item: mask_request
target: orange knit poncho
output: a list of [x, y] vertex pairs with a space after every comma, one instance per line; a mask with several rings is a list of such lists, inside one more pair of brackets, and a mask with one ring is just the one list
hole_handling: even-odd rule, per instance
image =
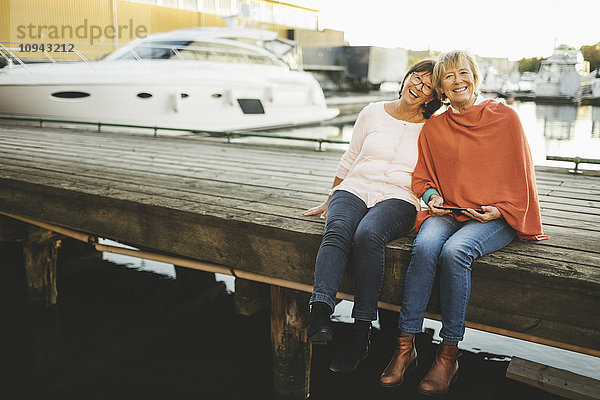
[[[431, 118], [423, 127], [418, 142], [418, 160], [412, 179], [412, 189], [419, 198], [430, 188], [436, 189], [443, 198], [445, 205], [472, 208], [483, 206], [492, 206], [497, 207], [509, 225], [515, 229], [519, 239], [540, 240], [549, 238], [543, 234], [534, 170], [528, 143], [518, 116], [513, 109], [501, 103], [491, 100], [487, 100], [461, 113], [456, 113], [450, 110]], [[429, 216], [428, 211], [422, 211], [417, 214], [416, 229], [418, 230], [425, 219]], [[451, 213], [459, 222], [470, 219], [462, 214]]]

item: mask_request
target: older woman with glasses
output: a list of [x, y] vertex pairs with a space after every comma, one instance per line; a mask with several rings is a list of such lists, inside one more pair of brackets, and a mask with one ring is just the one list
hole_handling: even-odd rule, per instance
[[417, 211], [420, 207], [419, 201], [411, 189], [411, 177], [417, 158], [417, 140], [424, 123], [441, 105], [432, 88], [431, 75], [435, 61], [424, 60], [411, 67], [403, 79], [399, 99], [391, 102], [371, 103], [360, 112], [355, 124], [350, 145], [340, 160], [329, 196], [321, 205], [305, 211], [304, 215], [318, 215], [326, 219], [325, 232], [316, 258], [314, 278], [314, 290], [310, 299], [311, 317], [308, 333], [309, 339], [313, 344], [324, 344], [332, 340], [334, 334], [330, 318], [335, 306], [336, 294], [344, 273], [347, 262], [351, 260], [355, 275], [355, 292], [352, 316], [355, 320], [351, 337], [334, 355], [329, 368], [335, 372], [353, 371], [368, 354], [371, 322], [377, 318], [377, 304], [381, 288], [385, 263], [385, 246], [390, 241], [413, 230]]
[[[443, 340], [438, 348], [433, 365], [418, 387], [419, 392], [430, 396], [447, 393], [458, 372], [458, 342], [464, 339], [465, 319], [471, 284], [471, 264], [476, 258], [500, 249], [510, 243], [516, 235], [519, 239], [538, 240], [547, 238], [542, 232], [541, 217], [530, 150], [518, 116], [512, 108], [494, 100], [482, 98], [478, 93], [480, 74], [474, 58], [465, 51], [452, 51], [441, 56], [433, 71], [432, 82], [439, 96], [450, 103], [448, 110], [430, 119], [424, 126], [418, 142], [419, 155], [412, 181], [412, 189], [428, 207], [428, 211], [419, 212], [416, 223], [417, 235], [414, 241], [410, 264], [407, 271], [398, 327], [397, 346], [390, 362], [380, 378], [381, 386], [395, 386], [403, 383], [405, 371], [418, 361], [413, 339], [421, 330], [435, 275], [439, 273], [442, 329], [439, 334]], [[452, 210], [443, 207], [457, 207], [463, 210]]]

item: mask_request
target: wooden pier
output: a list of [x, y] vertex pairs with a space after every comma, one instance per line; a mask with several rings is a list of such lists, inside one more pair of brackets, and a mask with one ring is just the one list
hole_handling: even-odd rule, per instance
[[[226, 141], [220, 138], [159, 136], [31, 126], [6, 123], [0, 124], [0, 212], [48, 225], [34, 228], [13, 218], [0, 216], [0, 240], [22, 238], [31, 256], [26, 262], [31, 302], [49, 305], [61, 299], [55, 285], [56, 240], [70, 232], [81, 232], [81, 240], [111, 239], [144, 251], [149, 254], [179, 261], [178, 266], [228, 272], [245, 279], [271, 283], [270, 294], [275, 388], [285, 398], [303, 398], [309, 391], [310, 346], [306, 343], [307, 293], [312, 283], [315, 256], [323, 233], [323, 221], [315, 217], [303, 217], [302, 211], [323, 201], [330, 186], [342, 152], [330, 150], [316, 153], [310, 145], [244, 143], [245, 139]], [[566, 169], [536, 168], [545, 231], [551, 239], [537, 243], [515, 241], [506, 248], [477, 260], [473, 266], [473, 287], [467, 316], [468, 326], [600, 357], [600, 196], [600, 173], [569, 174]], [[414, 233], [389, 244], [380, 307], [398, 311]], [[342, 298], [352, 298], [352, 271], [348, 271], [340, 289]], [[430, 318], [439, 314], [439, 299], [435, 293], [428, 309]], [[254, 288], [257, 297], [264, 297], [264, 289]]]

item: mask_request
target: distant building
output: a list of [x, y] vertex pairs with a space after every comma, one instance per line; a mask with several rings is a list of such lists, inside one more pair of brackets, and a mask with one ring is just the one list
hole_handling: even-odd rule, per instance
[[[345, 45], [339, 46], [303, 48], [303, 61], [304, 69], [312, 72], [325, 90], [351, 90], [360, 91], [379, 90], [382, 84], [391, 83], [396, 84], [401, 81], [407, 69], [408, 51], [402, 48], [393, 49], [375, 46], [354, 46]], [[398, 88], [394, 87], [394, 91]]]

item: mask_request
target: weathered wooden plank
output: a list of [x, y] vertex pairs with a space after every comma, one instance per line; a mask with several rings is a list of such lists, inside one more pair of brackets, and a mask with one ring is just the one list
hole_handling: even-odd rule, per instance
[[[171, 160], [166, 160], [164, 156], [154, 155], [140, 155], [139, 151], [133, 152], [116, 152], [110, 155], [98, 151], [88, 154], [80, 152], [74, 153], [60, 153], [46, 149], [34, 151], [20, 147], [11, 148], [4, 144], [0, 155], [7, 160], [29, 160], [33, 158], [40, 160], [74, 162], [81, 162], [98, 167], [110, 167], [118, 164], [121, 168], [138, 170], [145, 168], [151, 171], [155, 170], [158, 165], [166, 171], [192, 174], [193, 172], [206, 170], [219, 171], [253, 173], [265, 175], [286, 177], [303, 180], [310, 176], [311, 180], [318, 181], [324, 180], [330, 184], [332, 179], [332, 174], [336, 171], [333, 166], [330, 175], [324, 176], [312, 174], [310, 169], [306, 169], [307, 165], [303, 163], [304, 167], [301, 173], [297, 168], [280, 166], [261, 163], [245, 159], [238, 159], [234, 161], [224, 161], [222, 157], [214, 160], [205, 158], [199, 159], [195, 157], [186, 159], [182, 155], [172, 156]], [[321, 163], [320, 168], [324, 168]]]
[[585, 251], [594, 254], [600, 253], [598, 242], [599, 240], [596, 235], [587, 231], [579, 229], [566, 228], [561, 226], [544, 225], [544, 232], [550, 236], [550, 240], [541, 242], [541, 246], [555, 246], [560, 249], [561, 248], [567, 251], [570, 249], [575, 249]]
[[[107, 186], [106, 181], [67, 182], [61, 179], [51, 178], [47, 175], [39, 176], [28, 174], [26, 179], [37, 184], [54, 185], [59, 188], [85, 191], [95, 194], [120, 197], [126, 199], [134, 199], [138, 197], [146, 201], [152, 199], [152, 204], [161, 204], [168, 207], [184, 209], [204, 210], [204, 212], [213, 212], [218, 216], [228, 217], [248, 215], [251, 211], [255, 213], [254, 218], [258, 217], [257, 213], [267, 216], [278, 216], [287, 218], [292, 226], [297, 225], [298, 220], [306, 221], [309, 225], [321, 223], [317, 220], [307, 218], [301, 214], [302, 208], [290, 208], [289, 205], [281, 206], [274, 204], [269, 204], [263, 201], [259, 202], [241, 198], [228, 198], [196, 193], [189, 193], [185, 191], [166, 190], [148, 185], [140, 189], [139, 184], [129, 185], [118, 182], [110, 182]], [[7, 167], [0, 173], [1, 177], [7, 170], [14, 170], [14, 167]]]
[[[551, 208], [543, 208], [544, 222], [556, 225], [593, 230], [600, 230], [600, 215], [597, 216], [592, 213], [572, 213], [562, 210], [555, 210]], [[169, 186], [175, 190], [180, 190], [182, 184], [172, 181], [180, 177], [174, 176], [166, 176], [158, 170], [154, 173], [145, 171], [141, 172], [133, 170], [128, 170], [127, 179], [136, 179], [139, 184], [147, 185], [162, 181], [163, 187], [168, 188]], [[112, 179], [122, 181], [118, 178], [123, 176], [123, 169], [116, 167], [105, 167], [103, 171], [103, 177], [114, 177]], [[256, 186], [261, 186], [273, 183], [278, 183], [275, 187], [286, 187], [286, 190], [293, 190], [296, 185], [294, 182], [292, 187], [287, 187], [282, 181], [270, 180], [268, 181], [256, 181], [252, 183]], [[79, 179], [86, 176], [93, 177], [98, 176], [98, 169], [90, 167], [88, 171], [82, 170], [77, 175]], [[34, 161], [20, 162], [14, 161], [12, 165], [35, 165]], [[61, 172], [65, 169], [65, 165], [60, 165], [55, 168]], [[222, 182], [229, 182], [227, 177], [222, 178], [217, 179]], [[234, 183], [243, 184], [244, 179], [239, 179]], [[73, 163], [70, 168], [76, 168], [79, 164]], [[198, 184], [199, 180], [195, 179], [191, 184]], [[307, 193], [303, 192], [295, 191], [296, 194]], [[206, 178], [201, 180], [204, 184]], [[186, 187], [191, 185], [186, 182]], [[44, 164], [46, 168], [49, 163]]]
[[[151, 178], [146, 182], [137, 182], [130, 185], [115, 181], [107, 182], [94, 177], [89, 179], [89, 190], [102, 194], [105, 191], [96, 189], [108, 186], [114, 190], [120, 189], [126, 191], [131, 191], [132, 195], [140, 195], [165, 198], [162, 204], [166, 206], [173, 206], [168, 199], [177, 200], [177, 207], [185, 207], [184, 199], [194, 203], [202, 203], [208, 205], [219, 205], [247, 211], [259, 212], [316, 223], [323, 223], [315, 218], [308, 218], [301, 215], [301, 211], [312, 204], [292, 199], [287, 196], [290, 192], [284, 191], [286, 197], [281, 197], [273, 192], [266, 196], [264, 190], [252, 194], [247, 187], [227, 193], [227, 188], [221, 194], [231, 197], [223, 197], [209, 189], [206, 195], [196, 189], [192, 192], [179, 189], [176, 183], [170, 190], [164, 190], [165, 184], [161, 182], [156, 190]], [[596, 253], [600, 251], [598, 246], [588, 240], [590, 234], [582, 233], [577, 241], [571, 240], [577, 237], [577, 231], [569, 231], [553, 236], [552, 240], [541, 242], [542, 246], [558, 247], [557, 251], [539, 250], [535, 248], [528, 247], [526, 251], [544, 258], [552, 257], [555, 259], [572, 260], [573, 254], [564, 254], [564, 248], [579, 248], [587, 252]], [[27, 179], [33, 182], [65, 188], [83, 189], [82, 175], [75, 176], [67, 173], [59, 172], [55, 179], [46, 174], [41, 176], [36, 180], [32, 180], [35, 175], [28, 173]], [[65, 184], [69, 179], [74, 180], [73, 186]], [[4, 167], [8, 172], [13, 170], [15, 166]], [[557, 232], [551, 228], [550, 232]], [[584, 258], [589, 257], [583, 253]], [[304, 203], [306, 207], [301, 207]]]
[[[201, 160], [208, 159], [224, 161], [228, 159], [235, 159], [242, 155], [245, 160], [263, 165], [279, 165], [285, 169], [286, 165], [280, 161], [301, 155], [303, 162], [312, 167], [321, 167], [315, 170], [320, 170], [324, 165], [331, 164], [330, 167], [335, 168], [342, 152], [308, 152], [295, 149], [284, 148], [281, 152], [275, 153], [263, 147], [259, 147], [252, 149], [233, 144], [213, 144], [211, 151], [197, 145], [202, 144], [192, 139], [184, 141], [171, 138], [150, 139], [149, 143], [137, 141], [128, 147], [127, 140], [120, 137], [109, 138], [103, 137], [91, 137], [94, 142], [94, 147], [90, 149], [90, 139], [86, 138], [87, 143], [76, 145], [72, 144], [72, 138], [66, 137], [61, 141], [55, 140], [54, 146], [63, 149], [68, 149], [80, 154], [97, 154], [92, 150], [97, 150], [107, 155], [128, 153], [139, 154], [146, 156], [171, 158], [180, 162], [187, 159], [194, 160]], [[33, 151], [53, 150], [52, 143], [47, 143], [51, 138], [41, 138], [28, 136], [24, 137], [0, 137], [0, 139], [5, 146], [13, 145]], [[159, 149], [156, 145], [156, 140], [160, 140], [162, 145]], [[40, 142], [44, 143], [43, 147]]]
[[562, 188], [560, 186], [538, 185], [539, 190], [548, 190], [547, 196], [558, 197], [562, 197], [576, 199], [583, 199], [590, 200], [596, 202], [600, 201], [600, 192], [597, 193], [592, 191], [588, 191], [584, 189], [580, 189]]
[[[549, 202], [544, 197], [540, 199], [540, 204], [543, 214], [544, 210], [567, 211], [570, 216], [580, 216], [584, 219], [586, 215], [596, 216], [600, 216], [600, 207], [594, 207], [578, 205], [563, 201], [559, 203]], [[593, 203], [594, 205], [597, 203]]]
[[[208, 179], [250, 184], [271, 187], [284, 187], [290, 190], [303, 191], [309, 190], [315, 184], [314, 180], [309, 177], [302, 179], [298, 179], [287, 177], [275, 176], [278, 175], [264, 172], [258, 173], [242, 169], [238, 171], [220, 170], [212, 170], [200, 167], [196, 167], [179, 173], [177, 176], [182, 177], [187, 177], [191, 179]], [[88, 161], [84, 164], [75, 160], [71, 161], [62, 161], [56, 160], [46, 162], [55, 168], [62, 166], [62, 169], [75, 172], [82, 174], [86, 174], [96, 173], [102, 165], [93, 161]], [[20, 159], [13, 158], [9, 156], [3, 156], [4, 163], [18, 163], [22, 165], [28, 161]], [[128, 167], [117, 159], [112, 164], [121, 166], [121, 170], [125, 172], [129, 170], [136, 171]], [[149, 165], [146, 169], [157, 174], [161, 173], [159, 167]], [[31, 163], [46, 161], [38, 159], [29, 161]], [[162, 174], [169, 172], [162, 170]], [[45, 165], [42, 169], [48, 169]], [[325, 184], [325, 180], [321, 183]]]
[[506, 377], [529, 385], [540, 389], [547, 392], [575, 400], [595, 400], [600, 399], [600, 381], [595, 379], [570, 372], [565, 370], [552, 367], [517, 357], [513, 357], [510, 362], [506, 372]]
[[592, 213], [597, 213], [600, 207], [600, 203], [589, 200], [583, 199], [577, 199], [563, 198], [551, 196], [544, 196], [540, 195], [539, 199], [542, 204], [572, 205], [589, 209]]
[[[542, 220], [543, 224], [559, 226], [577, 229], [584, 229], [590, 231], [599, 231], [600, 229], [597, 222], [578, 218], [573, 218], [565, 217], [565, 214], [559, 211], [551, 210], [546, 210], [542, 215]], [[591, 220], [594, 217], [590, 217]]]
[[573, 174], [568, 171], [572, 168], [567, 167], [561, 168], [549, 166], [539, 166], [540, 173], [546, 173], [549, 175], [555, 174], [557, 176], [575, 176], [587, 178], [594, 178], [600, 176], [600, 171], [594, 170], [582, 170], [580, 174]]
[[540, 190], [548, 189], [546, 196], [558, 197], [562, 197], [574, 199], [584, 199], [596, 202], [600, 201], [600, 193], [595, 193], [587, 192], [584, 190], [577, 191], [573, 190], [562, 190], [557, 187], [549, 187], [540, 186]]
[[183, 178], [171, 175], [155, 174], [142, 172], [134, 173], [113, 172], [104, 171], [100, 174], [98, 170], [84, 173], [80, 171], [75, 176], [74, 171], [62, 170], [58, 168], [49, 169], [41, 168], [31, 168], [31, 163], [14, 162], [14, 163], [2, 165], [6, 176], [22, 176], [24, 180], [35, 177], [48, 178], [51, 183], [55, 180], [62, 182], [61, 186], [68, 184], [74, 188], [81, 182], [107, 187], [121, 184], [136, 188], [134, 190], [142, 194], [146, 187], [155, 189], [153, 193], [175, 194], [174, 192], [203, 194], [217, 198], [250, 199], [254, 201], [278, 201], [280, 198], [282, 203], [272, 203], [280, 205], [287, 205], [303, 209], [307, 206], [317, 204], [324, 200], [327, 195], [319, 193], [293, 191], [283, 187], [273, 187], [251, 184], [247, 182], [230, 182], [226, 180], [208, 179], [193, 179]]
[[[217, 205], [233, 208], [239, 210], [258, 212], [320, 224], [324, 223], [316, 218], [304, 217], [300, 212], [312, 203], [305, 202], [306, 207], [300, 207], [303, 203], [284, 197], [280, 198], [273, 192], [265, 198], [265, 192], [260, 191], [255, 195], [249, 192], [248, 188], [233, 191], [230, 198], [216, 196], [209, 190], [209, 195], [202, 195], [197, 191], [177, 190], [177, 186], [165, 191], [161, 183], [157, 189], [150, 182], [127, 184], [115, 181], [108, 182], [95, 178], [88, 179], [88, 185], [84, 186], [80, 176], [76, 176], [60, 172], [57, 178], [52, 178], [46, 174], [35, 179], [35, 175], [28, 173], [27, 178], [31, 182], [76, 190], [89, 190], [95, 193], [104, 194], [107, 186], [114, 190], [121, 190], [131, 192], [126, 198], [142, 195], [163, 198], [154, 200], [155, 205], [159, 201], [165, 206], [185, 208], [197, 208], [202, 203], [208, 206]], [[600, 250], [594, 242], [589, 240], [589, 233], [577, 233], [581, 230], [558, 231], [552, 227], [548, 227], [553, 239], [536, 244], [541, 246], [557, 247], [557, 250], [539, 249], [528, 244], [526, 252], [531, 255], [535, 255], [545, 258], [561, 259], [571, 261], [575, 255], [580, 263], [589, 256], [585, 254], [567, 254], [563, 251], [567, 248], [579, 249], [596, 255]], [[6, 171], [12, 171], [15, 166], [5, 167]], [[71, 185], [66, 183], [70, 179], [76, 181]], [[300, 221], [294, 222], [290, 221], [291, 227]], [[186, 200], [192, 203], [188, 206]], [[285, 190], [286, 196], [290, 193]]]
[[[328, 176], [324, 179], [326, 179], [326, 184], [327, 186], [330, 184], [329, 179], [330, 181], [330, 177]], [[123, 163], [122, 159], [120, 163], [117, 163], [115, 160], [115, 164], [119, 164], [122, 165]], [[599, 204], [600, 204], [600, 202], [597, 202], [591, 205], [592, 206]], [[576, 198], [572, 200], [575, 201], [579, 201]], [[180, 160], [181, 160], [181, 157], [177, 158]], [[316, 183], [318, 182], [314, 182], [312, 183]], [[544, 199], [544, 197], [541, 198]], [[296, 178], [291, 178], [294, 179]], [[589, 206], [589, 201], [588, 204]], [[550, 196], [549, 198], [551, 198]]]
[[[140, 184], [147, 184], [148, 181], [155, 182], [164, 182], [163, 185], [169, 185], [173, 186], [173, 178], [186, 178], [193, 179], [195, 182], [185, 182], [189, 185], [198, 181], [198, 177], [191, 175], [185, 175], [188, 171], [182, 171], [183, 176], [176, 172], [173, 176], [171, 171], [166, 170], [163, 168], [158, 169], [151, 167], [146, 168], [142, 171], [134, 168], [124, 168], [122, 163], [115, 162], [111, 165], [102, 168], [103, 173], [103, 177], [112, 177], [116, 180], [122, 180], [124, 170], [128, 172], [126, 179], [130, 180], [135, 178]], [[572, 213], [568, 215], [571, 220], [580, 220], [589, 225], [593, 230], [595, 227], [594, 223], [600, 222], [600, 207], [583, 207], [579, 208], [561, 205], [554, 206], [552, 205], [561, 203], [545, 203], [546, 197], [542, 197], [542, 205], [544, 209], [560, 211], [578, 211], [578, 213]], [[50, 168], [54, 165], [55, 170], [64, 171], [69, 167], [69, 164], [61, 164], [55, 165], [56, 161], [52, 159], [49, 159], [44, 161], [44, 168]], [[35, 165], [41, 161], [23, 161], [13, 160], [13, 165]], [[98, 166], [92, 166], [89, 170], [88, 174], [98, 175]], [[75, 169], [81, 165], [80, 162], [74, 161], [70, 168]], [[564, 217], [560, 214], [546, 213], [550, 216]], [[231, 183], [226, 178], [219, 178], [221, 182]], [[287, 176], [290, 180], [298, 182], [295, 176], [293, 177]], [[316, 182], [311, 182], [316, 187], [324, 187]], [[593, 202], [589, 201], [593, 206], [600, 205], [600, 202]], [[86, 176], [82, 171], [78, 171], [80, 176]], [[204, 185], [207, 180], [208, 179], [202, 179]], [[593, 216], [598, 214], [598, 218]], [[329, 185], [330, 181], [325, 183]]]
[[[182, 162], [183, 159], [184, 161], [184, 159], [180, 154], [179, 156], [175, 155], [175, 157], [179, 157], [175, 159], [180, 161], [178, 162]], [[89, 150], [86, 151], [90, 151], [89, 148], [89, 146], [87, 146], [84, 148]], [[123, 153], [123, 149], [121, 148], [120, 154], [122, 154]], [[328, 175], [326, 175], [326, 179], [330, 179]], [[179, 146], [183, 148], [190, 146]], [[264, 158], [266, 157], [261, 157], [262, 160], [266, 159]], [[139, 153], [139, 150], [136, 150], [137, 153]], [[336, 157], [336, 163], [337, 161], [337, 155]], [[329, 183], [329, 182], [330, 181], [326, 182]], [[180, 150], [182, 149], [177, 149]], [[100, 137], [99, 139], [101, 139]]]
[[543, 182], [563, 187], [571, 187], [591, 189], [596, 190], [600, 189], [600, 187], [597, 182], [597, 177], [581, 174], [564, 174], [557, 170], [550, 172], [544, 171], [541, 166], [535, 169], [537, 170], [536, 179], [539, 182]]

